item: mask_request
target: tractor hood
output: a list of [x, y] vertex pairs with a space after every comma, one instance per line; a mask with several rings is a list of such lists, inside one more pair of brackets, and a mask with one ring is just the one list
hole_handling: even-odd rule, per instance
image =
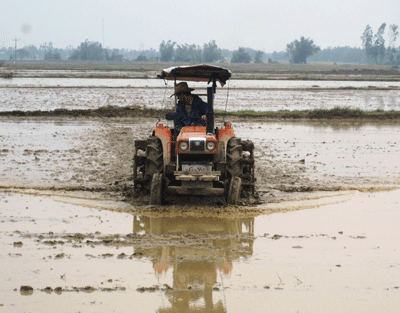
[[216, 77], [216, 80], [220, 83], [222, 87], [226, 84], [226, 81], [230, 78], [232, 73], [227, 69], [221, 67], [204, 64], [199, 64], [201, 65], [171, 67], [163, 70], [160, 75], [156, 76], [165, 80], [195, 81], [199, 81], [210, 82], [212, 78]]

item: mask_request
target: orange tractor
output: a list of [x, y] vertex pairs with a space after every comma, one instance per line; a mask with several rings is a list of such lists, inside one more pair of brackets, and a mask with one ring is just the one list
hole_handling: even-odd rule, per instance
[[[171, 195], [224, 196], [227, 203], [233, 205], [237, 204], [241, 196], [248, 197], [254, 193], [255, 178], [254, 173], [254, 145], [250, 140], [243, 141], [235, 136], [235, 132], [231, 123], [225, 121], [221, 127], [214, 127], [214, 113], [213, 104], [218, 81], [222, 87], [231, 76], [231, 72], [221, 67], [206, 65], [199, 65], [195, 66], [184, 66], [165, 69], [158, 77], [165, 80], [182, 81], [206, 82], [212, 86], [207, 87], [207, 100], [208, 108], [206, 116], [206, 126], [199, 126], [196, 120], [190, 121], [190, 126], [183, 126], [180, 132], [159, 122], [149, 139], [135, 141], [134, 162], [134, 185], [135, 191], [144, 190], [150, 192], [150, 204], [159, 205], [163, 203], [163, 199]], [[177, 117], [173, 112], [166, 115], [166, 120], [173, 120]]]

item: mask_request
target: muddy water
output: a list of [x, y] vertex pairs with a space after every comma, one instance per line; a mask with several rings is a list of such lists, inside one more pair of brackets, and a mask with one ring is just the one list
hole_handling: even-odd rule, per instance
[[[400, 125], [395, 122], [366, 122], [344, 121], [290, 122], [262, 120], [233, 120], [237, 137], [254, 140], [255, 147], [257, 185], [262, 203], [252, 207], [229, 208], [219, 204], [201, 208], [196, 204], [185, 208], [169, 206], [155, 212], [154, 208], [137, 206], [129, 191], [132, 187], [132, 149], [134, 140], [146, 138], [150, 134], [158, 119], [114, 119], [61, 117], [57, 118], [1, 118], [0, 122], [0, 267], [0, 311], [15, 312], [81, 311], [86, 312], [112, 311], [165, 312], [213, 311], [218, 312], [262, 312], [268, 310], [279, 312], [398, 312], [399, 303], [399, 252], [397, 247], [399, 211], [399, 190], [368, 194], [358, 192], [391, 190], [399, 187], [400, 171], [398, 164]], [[31, 94], [28, 102], [16, 96], [15, 101], [30, 107], [37, 97]], [[59, 95], [53, 94], [47, 101], [57, 101]]]
[[[364, 90], [360, 89], [348, 90], [316, 89], [311, 90], [307, 89], [235, 89], [219, 88], [215, 100], [215, 108], [219, 110], [226, 110], [230, 111], [243, 110], [268, 111], [293, 110], [330, 109], [336, 107], [343, 107], [358, 108], [364, 110], [399, 110], [400, 106], [399, 90]], [[93, 88], [26, 88], [16, 87], [14, 88], [0, 88], [1, 95], [0, 100], [0, 111], [6, 111], [19, 110], [24, 111], [64, 109], [95, 109], [107, 105], [122, 107], [132, 105], [148, 108], [173, 108], [172, 88], [109, 88], [105, 87]], [[207, 94], [204, 89], [199, 89], [195, 92], [201, 95]]]
[[[400, 106], [400, 100], [398, 90], [400, 82], [370, 81], [348, 81], [260, 80], [233, 80], [227, 86], [218, 90], [215, 101], [215, 108], [219, 110], [248, 110], [251, 103], [251, 110], [260, 111], [328, 109], [335, 107], [345, 107], [358, 108], [364, 110], [398, 110]], [[93, 109], [108, 105], [115, 106], [123, 106], [132, 105], [151, 108], [173, 108], [173, 99], [168, 97], [173, 93], [173, 83], [164, 84], [162, 80], [152, 79], [122, 79], [68, 78], [17, 78], [10, 80], [0, 79], [0, 87], [2, 94], [0, 101], [0, 111], [21, 110], [53, 110], [58, 108], [69, 109]], [[206, 83], [200, 83], [193, 86], [198, 94], [202, 95], [206, 94]], [[390, 88], [382, 90], [373, 88]]]
[[[299, 206], [295, 212], [285, 213], [285, 208], [276, 206], [270, 215], [239, 217], [232, 215], [225, 217], [207, 214], [196, 218], [184, 214], [174, 217], [166, 215], [138, 215], [112, 212], [103, 201], [97, 200], [83, 206], [60, 202], [60, 198], [42, 197], [0, 191], [0, 252], [0, 308], [8, 312], [49, 312], [55, 310], [63, 312], [126, 312], [130, 311], [145, 312], [263, 312], [267, 309], [277, 312], [397, 312], [400, 304], [399, 262], [400, 254], [398, 247], [399, 191], [377, 193], [351, 194], [332, 198], [337, 204], [323, 205], [316, 209], [303, 210], [306, 206]], [[100, 204], [107, 210], [98, 210]]]
[[[382, 189], [399, 186], [400, 174], [398, 159], [400, 152], [400, 144], [399, 140], [400, 126], [396, 123], [385, 122], [373, 123], [362, 123], [349, 121], [313, 122], [300, 122], [294, 123], [270, 121], [249, 121], [234, 121], [236, 136], [254, 141], [255, 147], [257, 187], [264, 202], [278, 202], [284, 199], [303, 196], [305, 192], [321, 191]], [[103, 191], [105, 194], [112, 193], [112, 197], [124, 197], [127, 191], [132, 190], [132, 164], [134, 140], [148, 137], [158, 120], [154, 118], [138, 119], [103, 119], [71, 118], [61, 117], [57, 119], [41, 118], [4, 118], [0, 119], [1, 134], [0, 161], [0, 185], [5, 188], [53, 190]]]
[[[24, 86], [47, 87], [141, 87], [164, 87], [164, 81], [157, 79], [123, 79], [125, 78], [114, 79], [100, 78], [102, 79], [90, 78], [28, 78], [13, 78], [12, 80], [0, 78], [0, 86]], [[396, 87], [400, 87], [400, 82], [396, 81], [367, 81], [325, 80], [240, 80], [230, 79], [229, 84], [230, 88], [309, 88], [313, 87], [330, 88], [350, 87], [357, 88], [363, 88], [371, 86], [381, 88]], [[172, 91], [173, 83], [167, 82], [169, 87]], [[203, 87], [207, 84], [199, 83]], [[93, 71], [93, 75], [97, 74]]]

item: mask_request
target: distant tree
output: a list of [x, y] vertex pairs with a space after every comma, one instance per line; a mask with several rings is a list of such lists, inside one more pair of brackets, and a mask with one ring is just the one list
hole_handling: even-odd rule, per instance
[[383, 23], [379, 28], [376, 34], [374, 35], [373, 42], [372, 56], [375, 61], [375, 63], [378, 63], [378, 57], [380, 61], [380, 63], [383, 63], [383, 61], [385, 54], [386, 50], [385, 45], [385, 40], [383, 37], [385, 31], [386, 23]]
[[302, 36], [299, 42], [299, 40], [295, 40], [287, 45], [287, 46], [286, 50], [289, 55], [291, 55], [291, 62], [296, 64], [301, 63], [307, 63], [307, 58], [320, 51], [320, 47], [319, 47], [315, 45], [313, 40]]
[[395, 56], [396, 50], [394, 46], [397, 38], [399, 34], [398, 30], [398, 26], [394, 24], [393, 24], [389, 26], [389, 42], [387, 50], [387, 55], [388, 63], [393, 65], [397, 63], [395, 60]]
[[45, 55], [44, 60], [61, 60], [62, 58], [59, 52], [55, 52], [49, 51], [45, 53]]
[[276, 61], [289, 61], [289, 56], [287, 52], [286, 51], [282, 51], [278, 52], [275, 51], [271, 54], [267, 54], [267, 57], [269, 57], [273, 60], [272, 61], [278, 62]]
[[172, 60], [174, 55], [174, 47], [176, 43], [177, 42], [171, 42], [171, 40], [169, 40], [166, 44], [164, 40], [160, 45], [159, 50], [161, 56], [160, 59], [163, 62], [168, 62]]
[[263, 63], [263, 60], [264, 52], [259, 50], [257, 51], [256, 52], [254, 60], [254, 63]]
[[17, 57], [17, 58], [21, 59], [21, 60], [29, 57], [29, 55], [28, 51], [27, 51], [24, 49], [19, 49], [16, 51]]
[[106, 59], [106, 60], [111, 61], [117, 61], [122, 62], [124, 59], [123, 55], [121, 54], [119, 49], [113, 49], [111, 53], [111, 57], [110, 55], [109, 57], [107, 52]]
[[389, 42], [388, 46], [393, 46], [399, 34], [398, 30], [398, 26], [394, 24], [393, 24], [389, 26]]
[[366, 63], [368, 60], [365, 53], [364, 49], [356, 47], [350, 47], [346, 46], [344, 47], [329, 47], [321, 50], [314, 55], [308, 58], [309, 61], [318, 62], [326, 62], [347, 63]]
[[368, 59], [374, 61], [377, 65], [378, 61], [382, 64], [385, 57], [386, 51], [385, 44], [385, 40], [383, 37], [387, 23], [383, 23], [379, 28], [375, 36], [371, 28], [368, 24], [365, 30], [361, 37], [362, 45], [365, 50]]
[[105, 59], [105, 55], [104, 50], [101, 43], [97, 42], [90, 42], [87, 38], [84, 43], [83, 41], [78, 48], [73, 52], [69, 59], [72, 60], [103, 60]]
[[26, 46], [25, 45], [24, 50], [28, 51], [30, 58], [33, 59], [37, 57], [39, 57], [39, 51], [36, 46], [32, 45], [28, 45], [30, 46]]
[[175, 55], [174, 60], [178, 62], [201, 62], [202, 60], [202, 52], [200, 47], [195, 45], [190, 45], [187, 44], [183, 45], [178, 45], [175, 51]]
[[136, 59], [135, 61], [138, 62], [147, 62], [149, 61], [147, 57], [144, 55], [139, 55]]
[[231, 63], [250, 63], [251, 59], [251, 58], [248, 52], [246, 52], [244, 47], [238, 47], [240, 48], [236, 51], [234, 51], [231, 59]]
[[362, 36], [361, 35], [362, 44], [368, 59], [372, 59], [373, 57], [373, 32], [370, 26], [371, 25], [367, 25]]
[[221, 49], [218, 47], [214, 39], [207, 44], [204, 44], [203, 47], [203, 61], [209, 63], [211, 63], [219, 61], [222, 59]]

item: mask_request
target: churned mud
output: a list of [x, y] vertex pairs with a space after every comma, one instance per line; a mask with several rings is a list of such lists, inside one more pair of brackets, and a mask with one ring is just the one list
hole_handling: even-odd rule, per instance
[[[400, 106], [399, 87], [373, 88], [323, 88], [318, 87], [304, 88], [294, 88], [288, 89], [282, 88], [220, 88], [216, 94], [215, 103], [215, 109], [223, 111], [253, 110], [259, 111], [298, 110], [329, 109], [336, 107], [347, 107], [364, 110], [399, 110]], [[173, 107], [173, 99], [169, 96], [174, 92], [171, 87], [163, 88], [161, 81], [158, 88], [137, 87], [133, 88], [103, 87], [92, 88], [68, 87], [36, 87], [32, 88], [26, 87], [0, 88], [2, 95], [0, 99], [0, 111], [11, 111], [15, 110], [26, 111], [64, 109], [72, 110], [77, 109], [96, 109], [106, 106], [115, 106], [119, 107], [132, 106], [148, 109], [164, 109]], [[201, 95], [207, 91], [203, 88], [195, 91]]]
[[[148, 103], [149, 95], [145, 90], [136, 116], [111, 115], [113, 105], [126, 106], [124, 99], [136, 99], [141, 89], [104, 89], [88, 90], [32, 88], [28, 94], [23, 88], [8, 88], [2, 105], [22, 111], [24, 116], [0, 116], [0, 311], [11, 312], [100, 312], [262, 312], [269, 309], [278, 312], [397, 312], [400, 305], [398, 293], [400, 289], [398, 236], [400, 171], [398, 163], [400, 152], [400, 126], [397, 121], [329, 120], [277, 120], [262, 118], [230, 117], [238, 137], [254, 141], [256, 165], [256, 195], [234, 207], [227, 206], [223, 198], [182, 197], [171, 199], [164, 206], [148, 206], [146, 196], [133, 194], [132, 165], [134, 140], [148, 137], [158, 122], [167, 123], [148, 107], [159, 109], [160, 102]], [[398, 106], [398, 96], [394, 90], [351, 90], [314, 92], [303, 90], [288, 102], [311, 107], [325, 96], [342, 102], [348, 97], [350, 103], [363, 100], [353, 92], [377, 92], [372, 97]], [[269, 101], [283, 108], [272, 92], [262, 95], [264, 91], [245, 91], [243, 96], [257, 108]], [[85, 111], [108, 105], [106, 115]], [[25, 112], [32, 109], [46, 111], [39, 116]], [[244, 100], [231, 94], [229, 98], [241, 104]], [[66, 113], [70, 109], [82, 110], [75, 116]], [[58, 110], [45, 116], [53, 107]], [[156, 92], [162, 97], [164, 90]], [[278, 98], [284, 95], [277, 91]]]
[[[300, 197], [308, 193], [350, 190], [370, 191], [395, 188], [399, 185], [400, 169], [397, 162], [400, 149], [399, 137], [400, 128], [396, 122], [324, 121], [306, 121], [290, 122], [267, 120], [255, 120], [244, 118], [233, 122], [237, 136], [246, 139], [251, 139], [255, 144], [256, 171], [258, 198], [242, 204], [257, 205]], [[106, 118], [62, 117], [58, 118], [12, 117], [1, 117], [0, 123], [3, 130], [1, 134], [2, 145], [0, 151], [0, 185], [7, 189], [12, 188], [23, 190], [71, 192], [98, 192], [105, 198], [122, 200], [143, 205], [147, 201], [133, 197], [132, 174], [132, 164], [134, 140], [148, 137], [158, 121], [156, 118]], [[211, 204], [223, 206], [225, 202], [217, 200]], [[186, 203], [191, 200], [183, 198], [181, 202]], [[199, 199], [194, 199], [193, 204], [197, 204]]]

